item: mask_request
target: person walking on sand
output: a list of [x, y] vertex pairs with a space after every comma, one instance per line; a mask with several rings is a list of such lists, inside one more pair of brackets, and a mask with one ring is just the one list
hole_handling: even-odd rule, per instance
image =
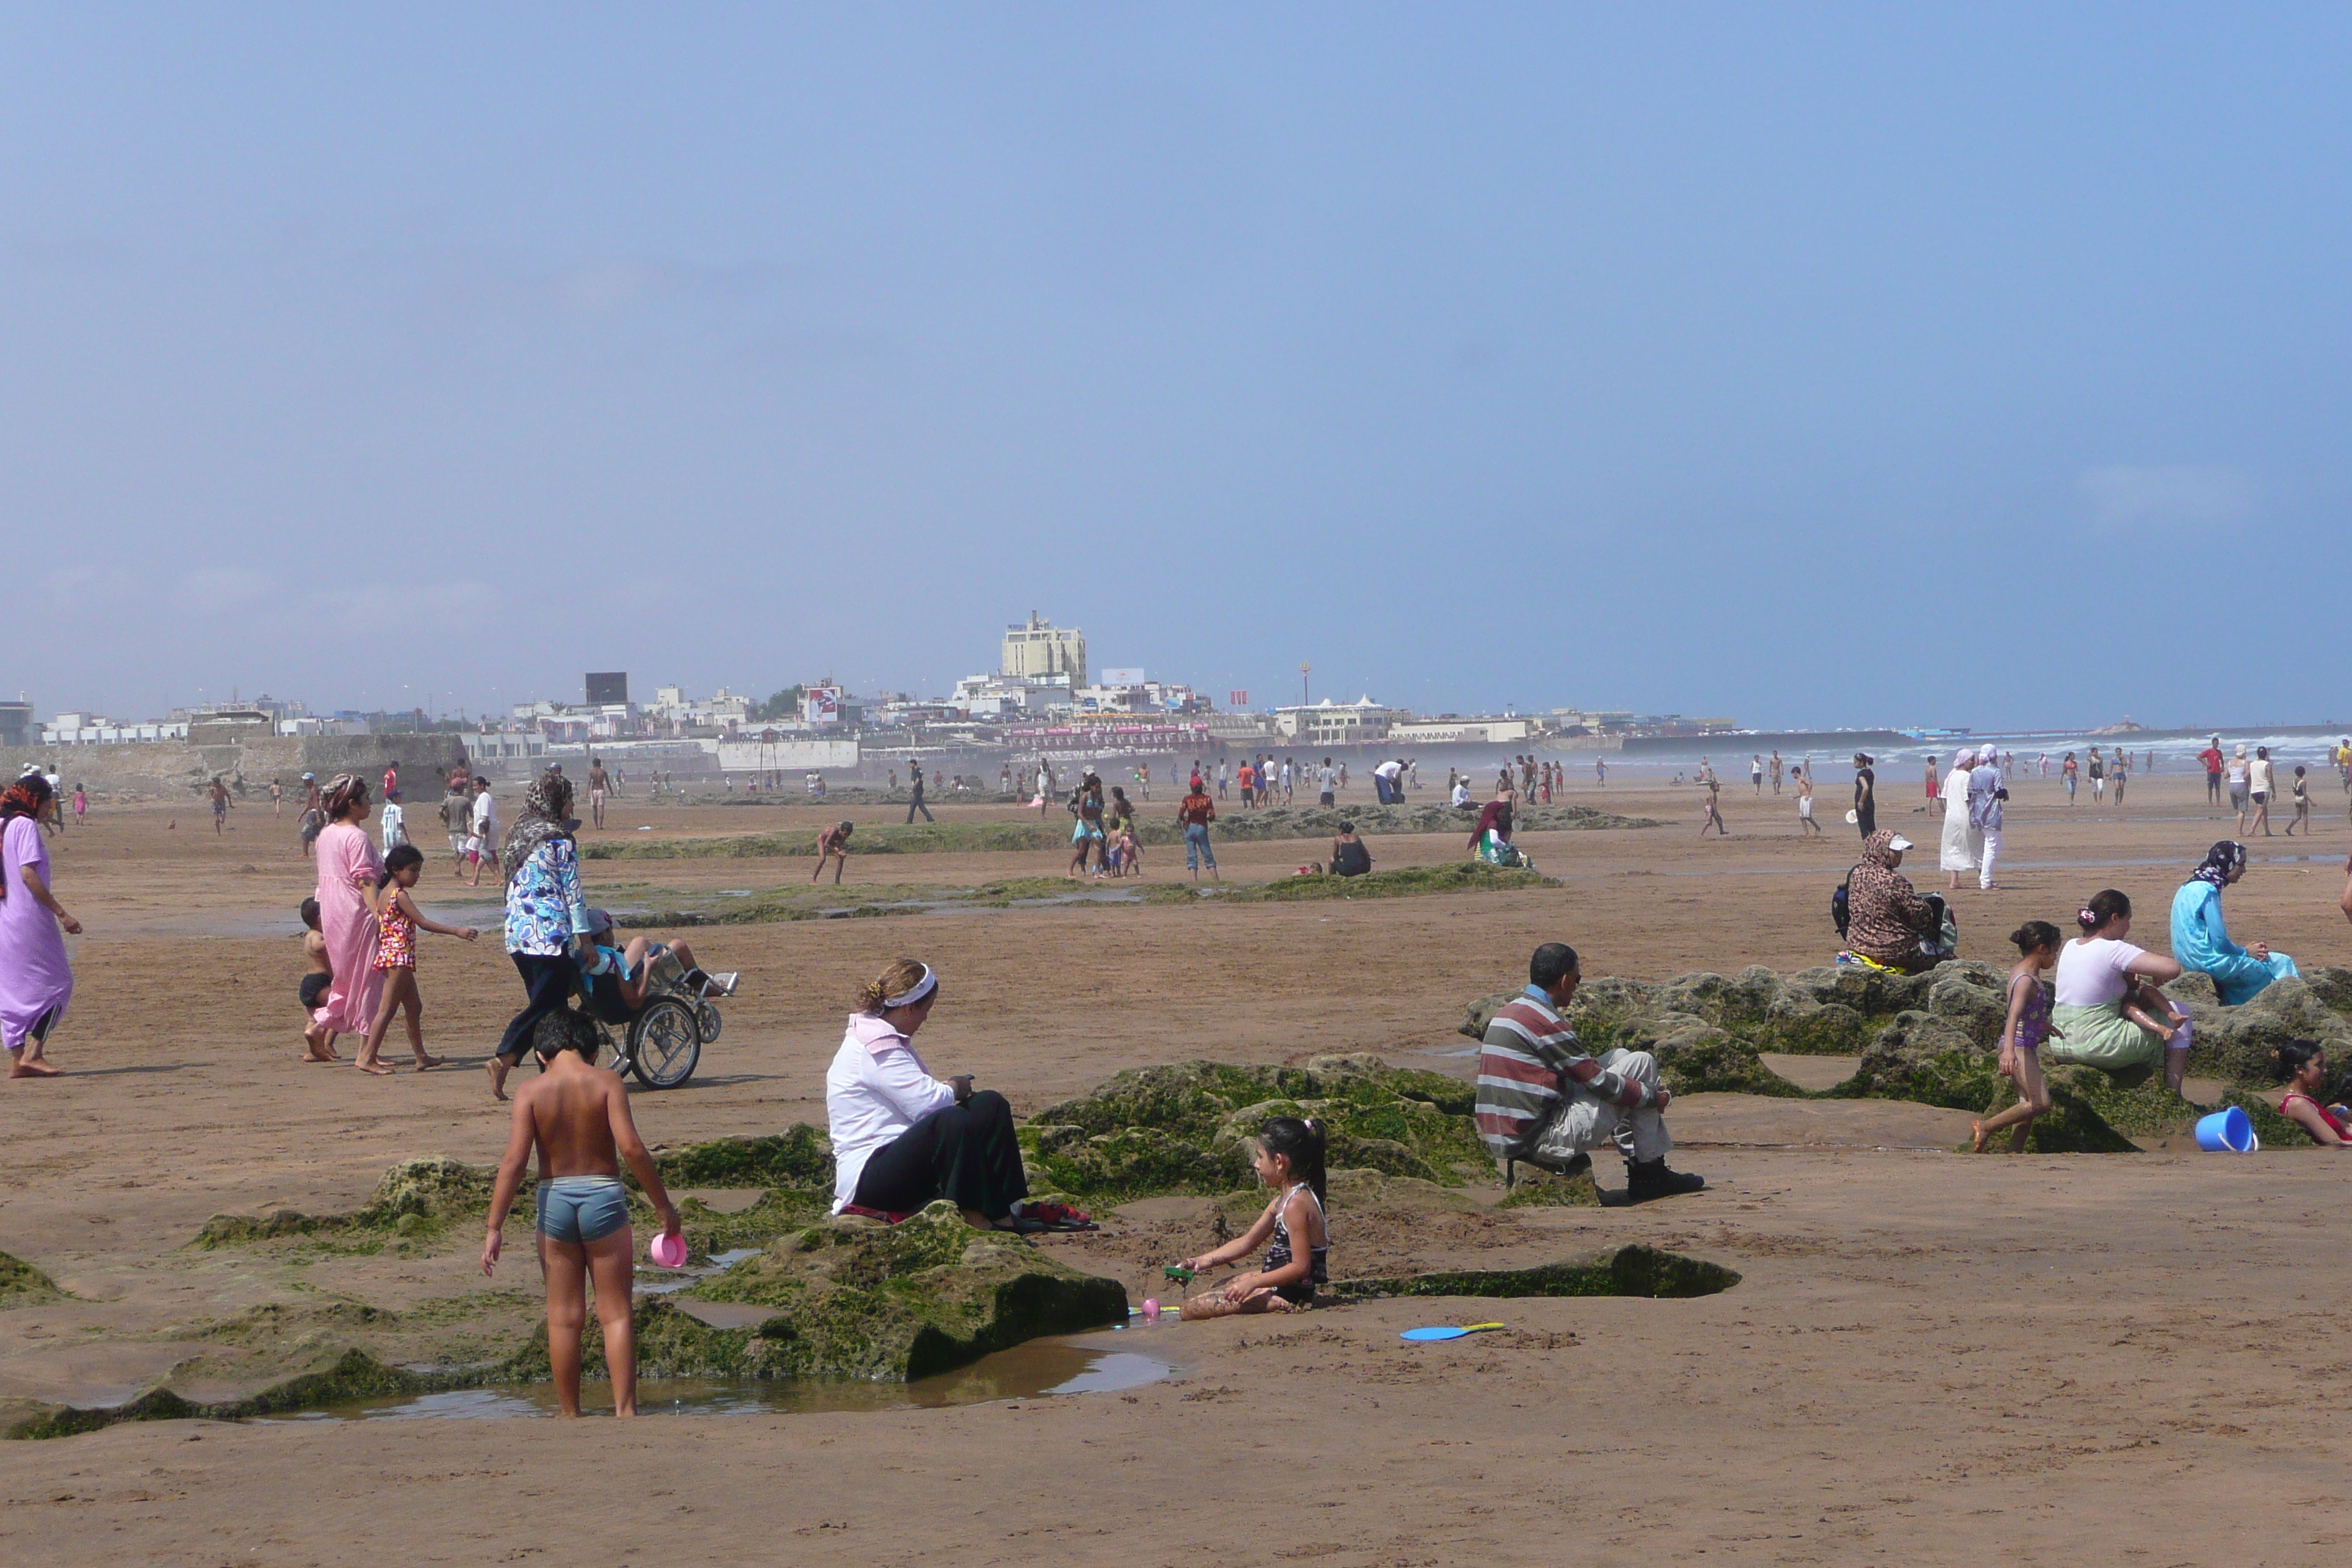
[[1752, 754], [1750, 770], [1751, 784], [1755, 794], [1759, 797], [1762, 792], [1764, 774], [1763, 760], [1760, 754]]
[[510, 1021], [486, 1066], [494, 1099], [504, 1100], [504, 1080], [531, 1046], [533, 1032], [546, 1015], [566, 1008], [581, 980], [583, 969], [595, 962], [592, 930], [580, 882], [571, 783], [551, 767], [528, 787], [521, 813], [508, 834], [499, 859], [506, 900], [505, 945], [527, 989], [526, 1005]]
[[312, 1022], [329, 1032], [362, 1037], [369, 1033], [380, 1007], [384, 974], [373, 966], [381, 935], [373, 900], [383, 864], [364, 825], [370, 803], [367, 786], [360, 777], [346, 773], [330, 780], [321, 800], [326, 822], [316, 846], [317, 883], [315, 890], [332, 980]]
[[2238, 743], [2227, 765], [2227, 780], [2229, 801], [2237, 816], [2236, 832], [2242, 836], [2245, 833], [2249, 805], [2249, 787], [2250, 765], [2245, 744]]
[[84, 929], [55, 898], [50, 880], [50, 858], [40, 828], [44, 819], [58, 815], [57, 795], [43, 775], [30, 772], [0, 794], [0, 1048], [5, 1048], [10, 1079], [54, 1078], [59, 1071], [46, 1057], [47, 1045], [69, 1005], [75, 981], [64, 939]]
[[1971, 824], [1967, 805], [1969, 786], [1975, 753], [1965, 750], [1958, 752], [1942, 784], [1945, 809], [1939, 843], [1939, 868], [1948, 874], [1948, 891], [1958, 891], [1962, 876], [1978, 871], [1982, 857], [1982, 844], [1979, 830]]
[[1825, 835], [1815, 819], [1813, 785], [1809, 770], [1800, 767], [1793, 771], [1793, 779], [1797, 793], [1797, 811], [1801, 837]]
[[453, 773], [446, 787], [445, 798], [439, 808], [452, 858], [453, 879], [461, 880], [466, 878], [472, 831], [473, 797], [469, 779], [461, 772]]
[[1769, 755], [1768, 769], [1772, 791], [1777, 797], [1783, 793], [1784, 762], [1776, 748]]
[[2074, 752], [2070, 751], [2065, 753], [2062, 763], [2061, 772], [2070, 807], [2076, 804], [2079, 775], [2079, 766]]
[[1711, 776], [1703, 781], [1706, 793], [1704, 809], [1705, 814], [1698, 837], [1705, 837], [1710, 826], [1716, 829], [1719, 837], [1728, 838], [1728, 831], [1719, 810], [1719, 783]]
[[2021, 955], [2009, 976], [2007, 1010], [1997, 1062], [2000, 1073], [2015, 1084], [2019, 1097], [2015, 1104], [1995, 1115], [1972, 1123], [1972, 1151], [1982, 1154], [1995, 1133], [2004, 1130], [2011, 1131], [2010, 1153], [2023, 1152], [2033, 1121], [2049, 1110], [2053, 1102], [2040, 1065], [2040, 1047], [2052, 1037], [2052, 992], [2043, 976], [2056, 964], [2063, 938], [2057, 927], [2046, 921], [2031, 921], [2012, 931], [2011, 939]]
[[2088, 748], [2087, 771], [2093, 790], [2095, 808], [2104, 807], [2105, 792], [2105, 764], [2104, 755], [2100, 748], [2095, 744]]
[[1867, 841], [1875, 831], [1874, 773], [1872, 756], [1857, 752], [1854, 755], [1853, 807], [1855, 822], [1862, 838]]
[[467, 856], [472, 866], [472, 874], [468, 885], [475, 888], [479, 885], [482, 864], [487, 860], [495, 863], [499, 853], [499, 826], [490, 785], [487, 778], [478, 775], [473, 779], [471, 828], [467, 843]]
[[373, 900], [379, 925], [378, 949], [373, 963], [384, 977], [378, 1012], [353, 1064], [360, 1071], [383, 1077], [394, 1070], [379, 1060], [382, 1043], [395, 1013], [403, 1013], [417, 1071], [427, 1071], [442, 1065], [442, 1059], [425, 1053], [421, 1030], [421, 995], [415, 979], [416, 933], [419, 930], [456, 937], [471, 944], [479, 934], [476, 928], [445, 926], [421, 914], [410, 894], [420, 876], [424, 856], [415, 846], [403, 844], [387, 853]]
[[2198, 760], [2205, 767], [2209, 805], [2219, 805], [2221, 799], [2224, 757], [2220, 748], [2219, 736], [2214, 736], [2208, 747], [2199, 753]]
[[[2274, 771], [2267, 746], [2257, 746], [2253, 759], [2248, 766], [2248, 799], [2252, 809], [2252, 829], [2260, 829], [2261, 836], [2274, 836], [2269, 825], [2269, 805], [2274, 788]], [[2251, 829], [2242, 829], [2250, 837], [2252, 834]]]
[[592, 826], [600, 830], [604, 826], [604, 806], [610, 784], [609, 777], [600, 759], [592, 757], [589, 776], [589, 788]]
[[[1926, 810], [1931, 815], [1936, 814], [1939, 804], [1937, 767], [1935, 757], [1931, 754], [1925, 763], [1925, 784]], [[1943, 806], [1948, 816], [1948, 802]]]
[[2118, 746], [2115, 751], [2114, 763], [2111, 770], [2115, 789], [2115, 803], [2120, 807], [2124, 803], [2128, 781], [2132, 769], [2130, 753]]
[[[268, 790], [268, 796], [272, 808], [273, 817], [282, 816], [283, 794], [282, 783], [278, 777], [272, 776]], [[79, 791], [78, 786], [77, 794], [79, 797]]]
[[216, 836], [224, 833], [226, 815], [234, 805], [230, 792], [222, 775], [215, 774], [208, 787], [208, 794]]
[[1178, 817], [1185, 845], [1188, 868], [1196, 882], [1203, 860], [1213, 881], [1221, 881], [1210, 840], [1209, 826], [1216, 817], [1214, 804], [1199, 787], [1197, 782], [1180, 805]]
[[919, 810], [927, 823], [935, 821], [925, 802], [925, 776], [919, 761], [909, 759], [910, 792], [906, 824], [911, 825]]
[[502, 1249], [504, 1225], [534, 1154], [539, 1170], [535, 1227], [545, 1287], [549, 1356], [562, 1415], [579, 1415], [583, 1335], [591, 1279], [617, 1417], [637, 1413], [633, 1309], [634, 1241], [627, 1191], [619, 1178], [623, 1161], [635, 1174], [667, 1237], [682, 1238], [681, 1216], [634, 1123], [626, 1092], [617, 1074], [593, 1064], [601, 1037], [585, 1016], [566, 1011], [550, 1017], [533, 1042], [545, 1071], [515, 1095], [508, 1145], [498, 1171], [480, 1261], [484, 1274], [492, 1278]]
[[1979, 847], [1979, 889], [1988, 891], [1994, 888], [1995, 866], [2001, 845], [2003, 809], [2010, 795], [1996, 760], [1999, 754], [1993, 747], [1979, 750], [1976, 767], [1970, 772], [1966, 796], [1966, 812], [1972, 834], [1977, 836]]

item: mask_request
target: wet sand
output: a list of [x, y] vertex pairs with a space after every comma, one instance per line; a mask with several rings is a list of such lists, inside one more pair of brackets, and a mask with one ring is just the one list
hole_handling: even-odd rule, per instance
[[[1177, 1380], [1126, 1392], [927, 1411], [589, 1421], [132, 1425], [54, 1443], [0, 1445], [0, 1546], [12, 1563], [496, 1562], [577, 1551], [619, 1562], [908, 1561], [1224, 1562], [1286, 1555], [1361, 1563], [1575, 1560], [1622, 1552], [1736, 1562], [1949, 1561], [2021, 1550], [2085, 1561], [2305, 1563], [2336, 1555], [2347, 1469], [2317, 1414], [2352, 1355], [2333, 1310], [2335, 1219], [2351, 1171], [2318, 1151], [1958, 1161], [1952, 1111], [1703, 1095], [1669, 1113], [1707, 1194], [1635, 1209], [1516, 1210], [1404, 1234], [1366, 1226], [1359, 1249], [1433, 1268], [1542, 1260], [1625, 1239], [1682, 1247], [1743, 1271], [1741, 1286], [1709, 1300], [1379, 1303], [1282, 1321], [1162, 1326], [1119, 1337], [1180, 1365]], [[1805, 967], [1834, 952], [1827, 896], [1854, 856], [1841, 795], [1822, 795], [1822, 841], [1795, 837], [1792, 799], [1726, 789], [1730, 841], [1699, 840], [1696, 793], [1625, 778], [1568, 798], [1664, 819], [1660, 828], [1526, 836], [1555, 889], [1381, 900], [1184, 906], [1098, 904], [695, 929], [697, 951], [746, 980], [690, 1088], [635, 1100], [648, 1140], [673, 1143], [823, 1120], [820, 1079], [856, 984], [902, 952], [939, 966], [946, 996], [921, 1044], [935, 1071], [972, 1071], [1027, 1113], [1129, 1066], [1195, 1057], [1267, 1062], [1343, 1049], [1466, 1074], [1462, 1005], [1519, 978], [1534, 942], [1571, 941], [1592, 974]], [[520, 996], [493, 929], [476, 947], [423, 937], [428, 1045], [467, 1065], [382, 1080], [299, 1062], [292, 908], [312, 885], [291, 827], [260, 805], [218, 839], [198, 811], [126, 807], [53, 842], [58, 895], [85, 922], [76, 1006], [54, 1049], [67, 1079], [0, 1085], [14, 1177], [0, 1193], [0, 1247], [48, 1270], [77, 1299], [0, 1312], [0, 1397], [117, 1399], [165, 1370], [136, 1337], [324, 1288], [395, 1305], [467, 1289], [463, 1254], [290, 1268], [182, 1248], [212, 1213], [352, 1207], [394, 1160], [434, 1152], [488, 1163], [506, 1131], [477, 1064]], [[1996, 959], [2021, 919], [2063, 921], [2091, 890], [2122, 886], [2141, 906], [2140, 941], [2160, 950], [2169, 892], [2231, 817], [2204, 805], [2201, 777], [2156, 775], [2103, 813], [2032, 778], [2017, 792], [2001, 889], [1958, 896], [1964, 954]], [[2352, 950], [2337, 900], [2352, 826], [2329, 777], [2316, 840], [2254, 839], [2255, 869], [2229, 897], [2232, 930], [2325, 964]], [[599, 901], [667, 908], [806, 880], [808, 860], [589, 861]], [[902, 817], [904, 809], [623, 803], [606, 837], [703, 836]], [[854, 857], [851, 881], [951, 886], [1060, 871], [1059, 853]], [[1149, 1250], [1184, 1233], [1182, 1215], [1136, 1215], [1068, 1251], [1140, 1284]], [[1284, 876], [1318, 847], [1278, 842], [1219, 847], [1229, 879]], [[1448, 1346], [1403, 1347], [1400, 1327], [1494, 1317], [1511, 1329]], [[1374, 840], [1381, 868], [1458, 859], [1461, 838]], [[437, 840], [425, 833], [426, 910], [467, 920]], [[1935, 823], [1904, 801], [1881, 815], [1921, 841], [1908, 871], [1932, 888]], [[1181, 850], [1150, 851], [1152, 879], [1181, 876]], [[943, 821], [1022, 815], [1010, 807], [946, 805]]]

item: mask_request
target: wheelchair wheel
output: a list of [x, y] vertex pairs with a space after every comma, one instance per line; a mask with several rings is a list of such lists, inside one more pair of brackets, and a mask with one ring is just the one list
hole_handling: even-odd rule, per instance
[[723, 1021], [719, 1009], [711, 1003], [704, 1000], [697, 1005], [697, 1021], [700, 1043], [706, 1046], [716, 1042], [720, 1036]]
[[670, 1089], [688, 1080], [698, 1066], [701, 1042], [694, 1010], [679, 998], [664, 996], [649, 1001], [628, 1033], [632, 1072], [648, 1089]]

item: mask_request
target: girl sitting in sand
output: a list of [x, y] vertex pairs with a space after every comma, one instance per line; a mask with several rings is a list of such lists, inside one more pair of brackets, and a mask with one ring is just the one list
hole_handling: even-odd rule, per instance
[[1264, 1244], [1267, 1248], [1262, 1267], [1184, 1301], [1181, 1315], [1186, 1321], [1235, 1314], [1295, 1310], [1313, 1306], [1317, 1286], [1328, 1282], [1328, 1231], [1323, 1207], [1325, 1193], [1325, 1132], [1317, 1121], [1276, 1115], [1263, 1125], [1254, 1165], [1260, 1181], [1276, 1194], [1247, 1233], [1213, 1251], [1185, 1260], [1180, 1267], [1196, 1273], [1234, 1261]]
[[2279, 1106], [2280, 1113], [2294, 1121], [2323, 1147], [2352, 1148], [2352, 1110], [2342, 1104], [2326, 1105], [2320, 1100], [2327, 1067], [2323, 1047], [2314, 1041], [2300, 1038], [2279, 1047], [2278, 1056], [2288, 1079], [2288, 1091]]
[[447, 927], [421, 915], [409, 894], [419, 879], [424, 857], [413, 844], [397, 844], [385, 857], [374, 900], [380, 933], [373, 967], [385, 975], [378, 1013], [353, 1063], [360, 1070], [383, 1077], [394, 1070], [378, 1060], [378, 1053], [395, 1010], [404, 1010], [406, 1029], [418, 1071], [431, 1070], [443, 1061], [425, 1053], [421, 1035], [421, 997], [415, 979], [415, 932], [420, 929], [473, 942], [479, 933], [475, 927]]
[[305, 1030], [306, 1052], [303, 1059], [314, 1062], [331, 1062], [341, 1060], [332, 1047], [336, 1033], [318, 1016], [332, 981], [332, 966], [321, 928], [320, 907], [315, 896], [304, 899], [299, 911], [307, 929], [303, 940], [307, 970], [297, 987], [299, 1003], [310, 1021]]
[[2010, 1153], [2024, 1152], [2032, 1121], [2050, 1109], [2051, 1100], [2040, 1064], [2039, 1050], [2043, 1041], [2058, 1033], [2051, 1025], [2053, 994], [2045, 976], [2057, 962], [2063, 936], [2051, 922], [2033, 921], [2022, 925], [2011, 934], [2021, 956], [2011, 973], [2008, 987], [2009, 1009], [2001, 1037], [1998, 1068], [2018, 1087], [2019, 1101], [1997, 1115], [1972, 1124], [1973, 1152], [1983, 1153], [1995, 1131], [2011, 1129]]

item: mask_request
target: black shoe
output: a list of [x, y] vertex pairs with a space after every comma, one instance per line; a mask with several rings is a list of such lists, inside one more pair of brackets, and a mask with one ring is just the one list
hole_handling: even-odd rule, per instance
[[1628, 1161], [1628, 1200], [1635, 1202], [1698, 1192], [1706, 1186], [1705, 1178], [1696, 1174], [1675, 1173], [1667, 1167], [1664, 1157], [1645, 1162]]

